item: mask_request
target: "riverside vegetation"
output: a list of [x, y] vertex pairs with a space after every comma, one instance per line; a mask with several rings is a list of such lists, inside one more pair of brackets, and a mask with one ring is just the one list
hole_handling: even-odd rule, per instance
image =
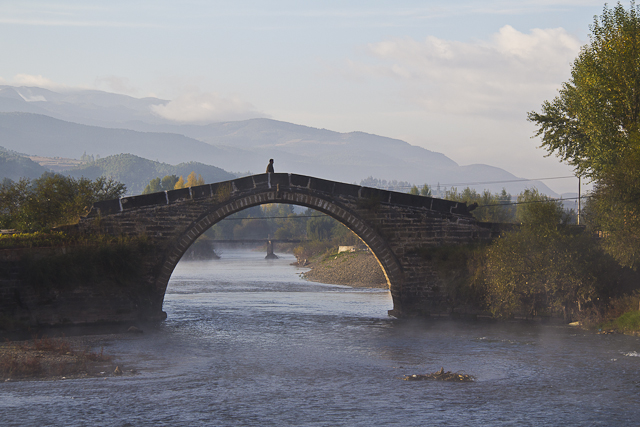
[[[628, 11], [619, 2], [612, 10], [605, 6], [602, 16], [594, 18], [588, 45], [584, 46], [572, 66], [571, 79], [563, 84], [556, 99], [543, 103], [541, 112], [529, 112], [528, 119], [537, 125], [543, 148], [574, 167], [577, 175], [595, 183], [581, 216], [586, 224], [584, 233], [571, 227], [569, 217], [563, 213], [559, 204], [531, 190], [520, 195], [515, 210], [515, 217], [518, 227], [487, 247], [455, 254], [468, 267], [453, 283], [455, 294], [463, 298], [483, 299], [486, 306], [496, 317], [563, 315], [566, 321], [577, 319], [585, 325], [616, 328], [624, 332], [637, 331], [639, 293], [637, 270], [640, 260], [640, 101], [640, 89], [640, 10], [632, 0]], [[451, 254], [427, 251], [427, 256], [434, 256], [444, 274], [453, 274], [446, 261]], [[507, 204], [505, 199], [485, 204], [468, 195], [460, 198], [480, 204], [475, 216], [483, 215], [483, 205], [495, 209]]]

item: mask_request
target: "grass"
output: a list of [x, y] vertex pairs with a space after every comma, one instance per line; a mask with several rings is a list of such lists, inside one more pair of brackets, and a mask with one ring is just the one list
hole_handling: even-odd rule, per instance
[[628, 295], [624, 295], [620, 297], [611, 299], [601, 306], [593, 306], [583, 310], [578, 319], [583, 327], [588, 329], [613, 330], [624, 333], [636, 333], [640, 332], [640, 311], [638, 310], [640, 303], [640, 290]]
[[19, 343], [6, 342], [4, 346], [0, 347], [0, 378], [5, 380], [31, 378], [42, 378], [60, 376], [79, 376], [87, 373], [93, 365], [111, 361], [112, 357], [104, 354], [104, 347], [99, 353], [90, 351], [86, 349], [75, 349], [70, 341], [64, 338], [39, 338], [35, 337], [30, 341]]
[[621, 315], [613, 320], [606, 323], [602, 325], [601, 329], [609, 330], [612, 329], [623, 333], [636, 332], [640, 331], [640, 312], [638, 309], [633, 311], [626, 312]]

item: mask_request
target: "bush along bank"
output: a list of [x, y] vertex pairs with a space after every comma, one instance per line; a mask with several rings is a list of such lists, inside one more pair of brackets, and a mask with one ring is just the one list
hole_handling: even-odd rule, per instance
[[483, 311], [497, 319], [556, 319], [565, 323], [576, 322], [589, 329], [613, 329], [624, 332], [640, 331], [635, 322], [640, 295], [636, 289], [640, 280], [638, 273], [620, 266], [598, 248], [598, 242], [587, 235], [577, 236], [578, 241], [552, 241], [546, 245], [522, 242], [522, 234], [508, 234], [490, 244], [428, 248], [422, 248], [419, 253], [433, 266], [439, 277], [440, 291], [444, 293], [452, 311], [458, 307], [464, 307], [464, 311]]

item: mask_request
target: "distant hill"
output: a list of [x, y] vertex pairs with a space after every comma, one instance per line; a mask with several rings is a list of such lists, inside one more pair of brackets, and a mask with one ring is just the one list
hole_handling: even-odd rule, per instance
[[186, 177], [193, 171], [196, 175], [200, 174], [206, 183], [220, 182], [236, 178], [236, 176], [217, 167], [195, 162], [182, 163], [175, 165], [153, 161], [129, 154], [120, 154], [99, 159], [94, 162], [61, 173], [77, 178], [82, 177], [93, 179], [102, 176], [112, 178], [127, 185], [127, 194], [140, 194], [151, 180], [158, 177], [162, 178], [166, 175], [174, 175]]
[[28, 158], [8, 151], [2, 147], [0, 147], [0, 183], [4, 178], [8, 178], [14, 181], [18, 181], [21, 178], [36, 178], [41, 176], [47, 169]]
[[177, 134], [150, 132], [140, 132], [123, 129], [115, 129], [84, 125], [64, 121], [43, 115], [27, 113], [0, 113], [0, 139], [6, 148], [40, 156], [80, 158], [83, 153], [98, 154], [103, 157], [122, 153], [128, 153], [161, 161], [176, 163], [205, 159], [209, 164], [222, 151], [203, 142]]
[[8, 148], [43, 156], [79, 158], [83, 152], [104, 157], [121, 153], [126, 153], [171, 164], [193, 161], [219, 166], [228, 171], [262, 173], [269, 158], [275, 158], [275, 172], [291, 172], [344, 182], [357, 183], [368, 177], [411, 182], [418, 185], [470, 187], [480, 190], [500, 191], [504, 187], [514, 195], [533, 185], [550, 196], [557, 195], [542, 182], [514, 182], [518, 177], [500, 168], [482, 164], [461, 166], [445, 155], [396, 139], [359, 132], [341, 133], [262, 118], [240, 121], [197, 125], [175, 124], [153, 113], [152, 106], [165, 104], [169, 101], [153, 98], [137, 98], [98, 91], [74, 91], [56, 92], [40, 88], [0, 86], [0, 141]]

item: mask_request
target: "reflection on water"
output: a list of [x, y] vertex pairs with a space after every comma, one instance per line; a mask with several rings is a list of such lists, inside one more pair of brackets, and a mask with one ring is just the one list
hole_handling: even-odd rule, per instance
[[[323, 285], [300, 280], [301, 269], [289, 265], [294, 258], [266, 261], [262, 253], [227, 252], [220, 261], [179, 264], [172, 277], [164, 303], [169, 319], [158, 325], [145, 327], [145, 334], [110, 340], [105, 351], [118, 356], [124, 367], [136, 367], [141, 375], [116, 378], [0, 384], [0, 419], [3, 425], [257, 425], [342, 425], [347, 426], [396, 425], [636, 425], [640, 415], [640, 340], [634, 337], [591, 334], [566, 327], [443, 321], [399, 321], [385, 316], [392, 305], [388, 292]], [[431, 372], [441, 368], [476, 375], [476, 383], [405, 382], [399, 379], [402, 375]]]

